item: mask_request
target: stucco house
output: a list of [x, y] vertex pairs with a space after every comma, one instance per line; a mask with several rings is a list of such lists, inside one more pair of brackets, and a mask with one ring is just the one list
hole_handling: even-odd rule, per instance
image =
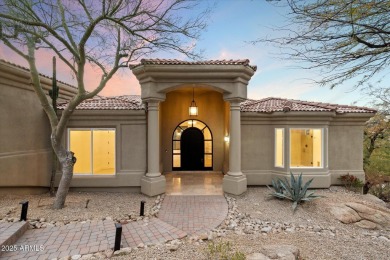
[[[144, 59], [138, 64], [129, 66], [141, 85], [141, 96], [95, 97], [80, 104], [70, 119], [63, 143], [72, 150], [77, 158], [72, 183], [72, 188], [107, 189], [140, 189], [145, 194], [152, 196], [165, 192], [166, 180], [164, 174], [173, 171], [189, 171], [195, 174], [200, 171], [210, 171], [223, 173], [223, 191], [234, 194], [243, 194], [249, 185], [265, 185], [271, 183], [272, 178], [286, 176], [291, 172], [302, 173], [305, 179], [314, 178], [312, 187], [325, 188], [339, 183], [337, 177], [349, 173], [364, 179], [363, 162], [363, 125], [376, 111], [370, 108], [275, 98], [255, 100], [247, 98], [247, 86], [257, 67], [250, 65], [249, 60], [216, 60], [196, 62], [156, 59]], [[37, 192], [48, 187], [51, 163], [48, 122], [29, 84], [28, 70], [1, 60], [0, 67], [1, 140], [0, 145], [0, 192], [23, 187], [26, 192]], [[63, 109], [75, 88], [60, 82], [60, 95], [59, 110]], [[42, 75], [43, 84], [49, 89], [51, 79]]]

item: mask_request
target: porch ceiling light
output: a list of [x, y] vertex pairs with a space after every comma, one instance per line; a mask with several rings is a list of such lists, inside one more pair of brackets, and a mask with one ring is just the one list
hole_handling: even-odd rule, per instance
[[228, 135], [224, 137], [224, 141], [228, 143], [230, 140], [229, 136]]
[[194, 87], [193, 90], [193, 98], [189, 108], [189, 116], [197, 116], [198, 114], [198, 108], [194, 99]]

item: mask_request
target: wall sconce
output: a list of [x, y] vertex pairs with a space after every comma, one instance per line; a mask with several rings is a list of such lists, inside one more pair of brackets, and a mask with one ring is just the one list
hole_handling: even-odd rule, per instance
[[224, 140], [227, 144], [230, 140], [230, 137], [229, 136], [225, 136], [224, 139]]

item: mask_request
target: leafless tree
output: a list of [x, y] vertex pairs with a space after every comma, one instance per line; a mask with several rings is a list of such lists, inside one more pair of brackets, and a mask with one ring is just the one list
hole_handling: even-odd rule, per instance
[[[191, 58], [196, 58], [200, 54], [194, 52], [193, 44], [205, 27], [209, 9], [193, 14], [198, 1], [194, 0], [2, 0], [0, 4], [0, 40], [13, 51], [28, 61], [32, 84], [42, 106], [49, 119], [51, 127], [51, 143], [56, 154], [62, 170], [62, 175], [53, 207], [57, 209], [63, 208], [73, 174], [74, 154], [62, 145], [61, 141], [69, 118], [75, 109], [83, 100], [91, 98], [100, 92], [116, 72], [121, 68], [126, 68], [130, 62], [137, 60], [141, 57], [159, 50], [167, 50], [181, 53]], [[78, 92], [70, 101], [60, 118], [58, 118], [41, 85], [37, 65], [36, 49], [44, 48], [52, 50], [58, 58], [67, 65], [77, 81]], [[86, 91], [84, 79], [86, 66], [89, 62], [101, 72], [100, 82], [91, 92]]]
[[[307, 69], [318, 69], [321, 76], [316, 82], [332, 88], [351, 79], [356, 81], [355, 88], [366, 88], [371, 81], [376, 88], [384, 77], [388, 76], [388, 71], [390, 60], [390, 0], [320, 0], [316, 1], [294, 0], [267, 0], [276, 4], [291, 10], [287, 16], [289, 24], [280, 28], [276, 28], [275, 34], [280, 36], [272, 36], [259, 39], [252, 42], [255, 44], [267, 42], [281, 48], [283, 53], [289, 59], [303, 65], [301, 67]], [[381, 86], [388, 101], [389, 95], [389, 86]]]

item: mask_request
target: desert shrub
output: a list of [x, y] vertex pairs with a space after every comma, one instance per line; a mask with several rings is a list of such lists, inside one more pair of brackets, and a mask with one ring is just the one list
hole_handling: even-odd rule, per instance
[[206, 249], [206, 253], [208, 257], [208, 259], [217, 260], [244, 260], [246, 259], [245, 254], [239, 251], [233, 251], [231, 247], [231, 243], [229, 242], [220, 242], [218, 243], [210, 242], [207, 247]]
[[390, 202], [390, 183], [388, 182], [386, 183], [372, 185], [370, 189], [369, 188], [369, 193], [374, 195], [382, 200], [386, 202]]
[[293, 201], [292, 207], [294, 212], [299, 204], [306, 201], [310, 201], [323, 196], [314, 195], [316, 194], [314, 192], [308, 193], [308, 189], [313, 179], [309, 180], [303, 186], [302, 176], [302, 172], [296, 179], [294, 176], [290, 171], [290, 181], [286, 180], [288, 178], [272, 180], [273, 189], [269, 188], [273, 192], [269, 195], [281, 199], [287, 199]]
[[337, 179], [341, 180], [341, 181], [348, 190], [351, 190], [356, 192], [360, 192], [364, 184], [363, 183], [360, 179], [353, 175], [350, 175], [349, 173], [341, 176]]

